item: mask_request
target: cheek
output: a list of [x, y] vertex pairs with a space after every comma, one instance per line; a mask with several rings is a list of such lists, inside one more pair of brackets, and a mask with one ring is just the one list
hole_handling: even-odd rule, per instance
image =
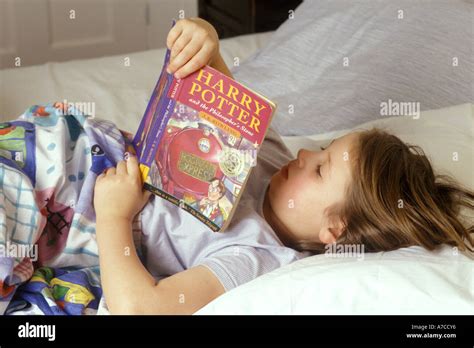
[[283, 180], [279, 177], [274, 177], [271, 182], [269, 194], [273, 210], [280, 215], [294, 216], [303, 214], [311, 211], [315, 204], [312, 201], [310, 193], [316, 190], [314, 183], [308, 183], [308, 181], [303, 178], [293, 178], [290, 180]]

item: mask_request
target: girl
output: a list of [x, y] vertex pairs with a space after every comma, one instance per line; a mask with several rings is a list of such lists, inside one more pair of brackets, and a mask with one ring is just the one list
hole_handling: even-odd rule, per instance
[[[378, 130], [354, 132], [334, 140], [320, 151], [300, 150], [295, 160], [271, 127], [260, 151], [259, 156], [231, 224], [225, 234], [213, 233], [187, 213], [167, 202], [143, 191], [137, 158], [130, 156], [98, 177], [95, 185], [94, 204], [96, 215], [96, 232], [99, 251], [102, 286], [110, 313], [126, 314], [188, 314], [193, 313], [223, 293], [262, 274], [323, 249], [330, 243], [363, 244], [367, 251], [386, 251], [417, 244], [431, 250], [444, 243], [472, 252], [471, 226], [465, 228], [458, 213], [461, 206], [472, 209], [474, 194], [446, 178], [435, 176], [428, 160], [418, 148], [406, 145], [394, 136]], [[166, 44], [171, 50], [171, 62], [167, 70], [178, 78], [184, 77], [207, 64], [232, 77], [219, 52], [218, 36], [213, 27], [203, 19], [179, 20], [169, 33]], [[135, 217], [143, 238], [134, 244], [133, 229]]]

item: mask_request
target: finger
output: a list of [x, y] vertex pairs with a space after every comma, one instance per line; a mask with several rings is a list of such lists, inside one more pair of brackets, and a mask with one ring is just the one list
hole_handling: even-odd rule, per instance
[[191, 41], [192, 37], [193, 36], [183, 33], [180, 36], [173, 45], [171, 49], [170, 60], [171, 64], [169, 65], [172, 65], [174, 59], [184, 48]]
[[189, 61], [182, 67], [176, 71], [175, 76], [177, 78], [183, 78], [197, 70], [201, 68], [208, 63], [210, 59], [211, 53], [213, 49], [211, 45], [204, 45], [198, 53]]
[[121, 175], [126, 175], [128, 174], [127, 169], [127, 165], [125, 161], [123, 160], [122, 160], [118, 162], [116, 169], [116, 174]]
[[127, 163], [127, 170], [130, 175], [134, 177], [141, 177], [139, 168], [139, 164], [138, 160], [136, 156], [129, 156], [126, 165]]
[[186, 46], [173, 60], [170, 64], [170, 69], [171, 71], [175, 71], [182, 67], [184, 65], [198, 52], [199, 52], [202, 47], [201, 41], [199, 39], [195, 38], [189, 42]]
[[167, 44], [168, 49], [171, 49], [173, 46], [176, 40], [181, 34], [183, 30], [183, 27], [179, 21], [178, 21], [169, 32], [167, 38], [166, 44]]

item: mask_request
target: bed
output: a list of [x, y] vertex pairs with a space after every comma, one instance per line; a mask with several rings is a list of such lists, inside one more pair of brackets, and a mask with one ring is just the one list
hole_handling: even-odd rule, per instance
[[[279, 106], [272, 125], [283, 135], [283, 139], [294, 155], [300, 147], [314, 148], [356, 127], [384, 127], [409, 142], [420, 145], [432, 160], [436, 170], [451, 174], [469, 188], [474, 189], [472, 173], [474, 168], [474, 110], [471, 86], [473, 66], [469, 43], [461, 40], [455, 28], [462, 28], [470, 5], [460, 0], [448, 10], [442, 1], [433, 7], [433, 13], [445, 13], [443, 21], [437, 24], [436, 43], [429, 47], [430, 52], [441, 52], [443, 47], [450, 47], [465, 64], [458, 69], [438, 67], [439, 61], [432, 57], [432, 63], [421, 62], [421, 68], [415, 62], [428, 54], [422, 47], [413, 52], [412, 41], [402, 48], [388, 43], [392, 50], [384, 54], [380, 52], [380, 43], [394, 39], [399, 41], [411, 37], [409, 20], [402, 31], [385, 24], [388, 16], [396, 15], [398, 6], [385, 3], [374, 6], [336, 2], [315, 1], [305, 3], [294, 13], [299, 22], [288, 21], [275, 32], [260, 33], [222, 40], [221, 51], [225, 61], [232, 68], [237, 79], [275, 100]], [[416, 246], [389, 252], [364, 255], [366, 260], [329, 258], [322, 255], [310, 257], [267, 274], [229, 292], [204, 307], [196, 314], [474, 314], [474, 262], [471, 256], [447, 246], [431, 253]], [[95, 103], [95, 117], [112, 120], [122, 129], [134, 133], [143, 114], [163, 60], [164, 50], [160, 49], [100, 58], [42, 65], [1, 71], [0, 115], [2, 121], [15, 118], [29, 106], [41, 102], [62, 101]], [[380, 117], [380, 100], [415, 100], [421, 103], [421, 111], [418, 118], [402, 116]], [[395, 48], [404, 55], [406, 66], [401, 68], [393, 60]], [[348, 72], [343, 70], [344, 57], [356, 67]], [[437, 16], [425, 15], [425, 24], [429, 28]], [[416, 23], [416, 37], [422, 37], [422, 31]], [[406, 5], [412, 12], [421, 10], [414, 5]], [[455, 151], [459, 155], [460, 161], [450, 160]], [[365, 35], [371, 38], [357, 46]], [[442, 83], [442, 88], [433, 89], [433, 85]], [[383, 80], [374, 71], [387, 76]]]
[[[70, 61], [65, 63], [58, 63], [52, 62], [41, 65], [16, 69], [0, 70], [1, 83], [0, 104], [0, 116], [3, 121], [15, 118], [23, 112], [28, 106], [36, 104], [40, 101], [45, 102], [61, 101], [65, 100], [72, 103], [95, 103], [95, 117], [114, 121], [120, 129], [134, 133], [147, 105], [147, 101], [159, 75], [164, 59], [164, 48], [146, 51], [92, 59]], [[234, 65], [234, 56], [243, 61], [264, 44], [273, 33], [272, 32], [242, 36], [222, 41], [220, 45], [223, 58], [230, 67]]]

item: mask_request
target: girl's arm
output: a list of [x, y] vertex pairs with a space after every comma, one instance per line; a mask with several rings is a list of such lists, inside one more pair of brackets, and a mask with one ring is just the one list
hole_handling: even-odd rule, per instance
[[132, 228], [132, 222], [135, 215], [139, 212], [150, 197], [150, 193], [142, 190], [142, 181], [136, 156], [130, 156], [127, 161], [120, 161], [116, 168], [110, 168], [97, 178], [94, 195], [94, 205], [96, 212], [96, 234], [98, 244], [102, 286], [108, 307], [112, 314], [191, 314], [225, 292], [224, 288], [214, 274], [204, 266], [198, 266], [166, 278], [157, 283], [151, 274], [145, 268], [138, 257], [133, 241]]
[[210, 66], [223, 73], [228, 76], [228, 77], [233, 78], [233, 76], [228, 67], [224, 61], [219, 52], [216, 57], [211, 61]]

